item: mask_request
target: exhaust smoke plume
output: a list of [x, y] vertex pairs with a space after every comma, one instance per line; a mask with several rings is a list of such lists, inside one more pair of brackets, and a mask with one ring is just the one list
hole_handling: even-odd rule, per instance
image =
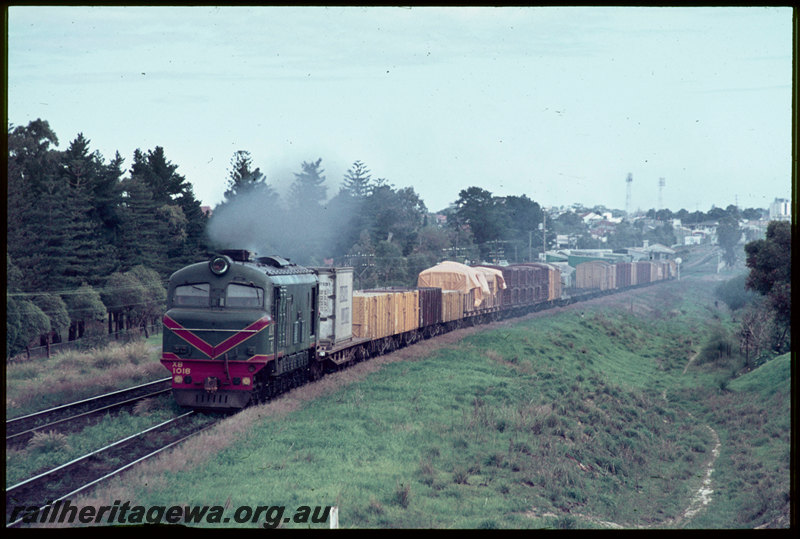
[[284, 204], [273, 190], [253, 189], [217, 206], [209, 221], [207, 232], [213, 249], [245, 249], [256, 252], [258, 256], [279, 255], [301, 265], [324, 265], [324, 260], [342, 252], [351, 246], [340, 246], [342, 239], [341, 231], [347, 230], [348, 223], [356, 213], [355, 205], [349, 197], [338, 195], [324, 204], [299, 200], [289, 200]]

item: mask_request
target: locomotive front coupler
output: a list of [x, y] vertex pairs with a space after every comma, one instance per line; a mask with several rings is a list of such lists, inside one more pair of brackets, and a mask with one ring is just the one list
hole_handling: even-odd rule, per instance
[[207, 377], [204, 381], [204, 388], [206, 392], [211, 394], [216, 393], [219, 388], [219, 379], [215, 377]]

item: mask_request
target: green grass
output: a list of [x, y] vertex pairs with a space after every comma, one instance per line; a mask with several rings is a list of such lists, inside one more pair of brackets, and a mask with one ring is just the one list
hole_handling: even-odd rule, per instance
[[706, 417], [713, 422], [722, 440], [722, 450], [715, 474], [718, 486], [714, 502], [709, 511], [699, 516], [696, 522], [697, 527], [754, 527], [759, 526], [788, 527], [791, 419], [790, 414], [790, 354], [785, 354], [768, 362], [757, 369], [730, 382], [726, 392], [708, 392], [702, 397], [706, 404]]
[[47, 359], [14, 362], [6, 365], [6, 418], [12, 418], [100, 394], [167, 377], [170, 373], [159, 363], [160, 335], [155, 335], [146, 340], [123, 345], [115, 345], [85, 352], [72, 351], [54, 355]]
[[772, 360], [762, 365], [757, 369], [734, 380], [729, 385], [729, 389], [739, 392], [752, 392], [761, 394], [764, 397], [769, 397], [773, 395], [777, 392], [782, 392], [786, 394], [790, 393], [791, 361], [791, 355], [787, 353]]

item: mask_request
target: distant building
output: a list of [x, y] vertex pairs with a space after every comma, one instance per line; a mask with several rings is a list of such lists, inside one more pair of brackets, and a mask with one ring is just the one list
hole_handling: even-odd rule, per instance
[[650, 246], [645, 246], [645, 250], [649, 253], [649, 258], [652, 260], [664, 260], [673, 258], [676, 252], [672, 249], [659, 243], [656, 243]]
[[770, 204], [769, 211], [769, 216], [770, 220], [784, 220], [791, 221], [791, 207], [789, 199], [776, 198], [773, 203]]
[[598, 239], [603, 242], [607, 242], [608, 236], [615, 232], [617, 223], [613, 221], [602, 219], [602, 220], [595, 222], [592, 226], [590, 231], [591, 235], [594, 239]]
[[691, 245], [698, 245], [702, 244], [705, 240], [705, 235], [701, 231], [697, 231], [685, 236], [684, 237], [684, 245], [688, 246]]
[[740, 225], [745, 236], [745, 241], [753, 241], [765, 238], [767, 229], [770, 221], [763, 219], [761, 220], [744, 220]]
[[567, 235], [563, 234], [559, 234], [556, 238], [556, 249], [568, 248], [577, 248], [578, 242], [578, 236], [574, 234]]
[[579, 214], [585, 225], [590, 225], [596, 222], [603, 220], [603, 216], [597, 214], [593, 212], [587, 212]]

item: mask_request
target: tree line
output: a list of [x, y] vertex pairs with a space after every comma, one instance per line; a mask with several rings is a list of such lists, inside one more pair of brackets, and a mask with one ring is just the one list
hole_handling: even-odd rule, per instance
[[779, 354], [791, 350], [791, 224], [785, 221], [775, 221], [768, 224], [766, 238], [748, 242], [745, 246], [746, 264], [750, 271], [720, 284], [715, 288], [715, 295], [731, 309], [738, 320], [738, 327], [733, 337], [738, 340], [739, 347], [745, 357], [745, 364], [748, 368], [774, 353]]
[[79, 133], [63, 152], [57, 149], [58, 138], [46, 121], [40, 119], [23, 126], [8, 126], [7, 240], [7, 356], [16, 354], [39, 336], [42, 344], [59, 341], [62, 331], [67, 331], [70, 339], [80, 337], [91, 322], [109, 321], [109, 330], [136, 327], [148, 316], [156, 316], [164, 298], [163, 279], [176, 268], [197, 260], [207, 249], [205, 234], [206, 218], [189, 182], [177, 172], [178, 166], [168, 160], [162, 146], [147, 151], [135, 150], [130, 170], [123, 170], [124, 160], [118, 152], [109, 160], [90, 148], [90, 140]]
[[[356, 160], [343, 176], [338, 191], [330, 197], [322, 158], [301, 162], [287, 194], [282, 197], [244, 149], [232, 154], [223, 200], [206, 216], [189, 183], [159, 145], [149, 150], [136, 149], [129, 169], [118, 152], [109, 160], [91, 149], [91, 141], [79, 133], [62, 152], [58, 139], [46, 121], [40, 119], [23, 126], [8, 126], [7, 299], [7, 354], [17, 353], [38, 336], [42, 344], [56, 341], [65, 330], [69, 339], [81, 337], [87, 329], [107, 321], [109, 332], [141, 325], [148, 317], [157, 319], [163, 306], [163, 284], [170, 273], [187, 264], [207, 259], [208, 253], [223, 248], [246, 248], [264, 255], [277, 254], [302, 265], [320, 266], [332, 263], [354, 266], [358, 288], [415, 284], [418, 273], [444, 259], [476, 261], [506, 259], [513, 263], [531, 260], [554, 243], [556, 234], [577, 234], [579, 247], [600, 247], [575, 210], [551, 219], [539, 204], [525, 195], [500, 197], [481, 187], [463, 188], [450, 206], [437, 214], [430, 213], [421, 197], [410, 187], [398, 188], [385, 178], [373, 176], [366, 163]], [[603, 247], [641, 246], [643, 239], [672, 245], [674, 236], [666, 225], [647, 230], [639, 223], [622, 222]], [[682, 210], [674, 215], [700, 221], [717, 216]]]

